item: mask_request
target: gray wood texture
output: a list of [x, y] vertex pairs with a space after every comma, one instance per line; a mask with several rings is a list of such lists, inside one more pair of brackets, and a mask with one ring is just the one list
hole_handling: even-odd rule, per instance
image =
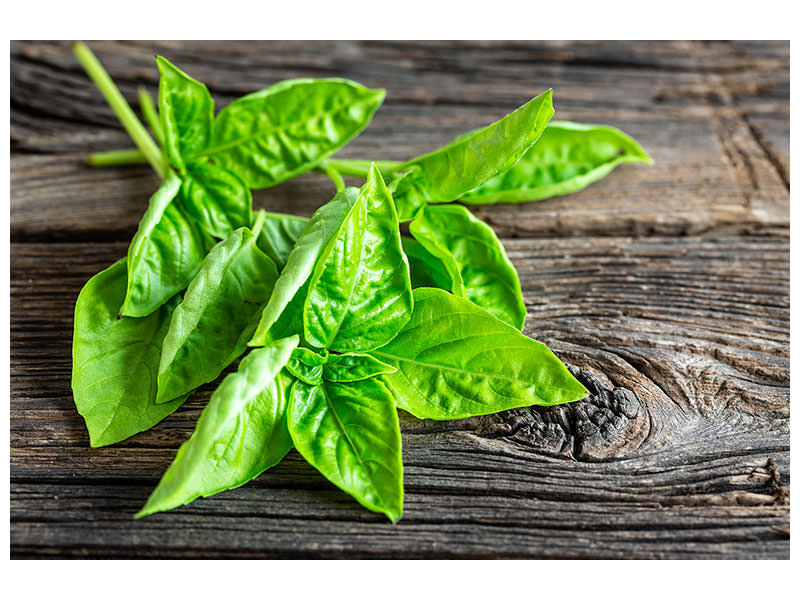
[[[789, 44], [782, 42], [93, 42], [91, 46], [133, 104], [139, 84], [154, 92], [158, 78], [152, 55], [160, 53], [208, 84], [219, 105], [290, 76], [346, 76], [389, 93], [369, 128], [340, 154], [352, 157], [401, 160], [430, 150], [467, 130], [489, 123], [544, 89], [553, 87], [557, 119], [612, 124], [635, 136], [656, 161], [655, 166], [623, 165], [604, 180], [576, 194], [537, 203], [477, 207], [475, 212], [496, 228], [519, 272], [529, 313], [525, 332], [551, 346], [593, 393], [584, 402], [548, 409], [532, 408], [442, 424], [402, 416], [406, 494], [404, 518], [395, 526], [362, 508], [319, 476], [293, 452], [279, 465], [246, 486], [146, 519], [132, 519], [190, 431], [214, 385], [207, 385], [176, 413], [151, 430], [110, 448], [92, 449], [70, 392], [72, 314], [77, 293], [89, 277], [123, 255], [157, 181], [146, 166], [94, 170], [81, 164], [86, 152], [129, 147], [126, 135], [74, 59], [68, 43], [16, 42], [11, 45], [11, 547], [12, 557], [477, 558], [788, 558], [789, 548]], [[333, 193], [325, 177], [309, 174], [255, 195], [259, 208], [309, 215]]]

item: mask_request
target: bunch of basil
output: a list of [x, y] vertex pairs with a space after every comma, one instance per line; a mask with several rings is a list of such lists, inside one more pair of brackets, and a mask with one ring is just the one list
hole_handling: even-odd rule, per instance
[[[245, 483], [280, 461], [293, 447], [328, 479], [367, 508], [397, 520], [402, 515], [403, 491], [398, 407], [420, 418], [456, 419], [535, 404], [550, 405], [578, 400], [588, 393], [546, 346], [521, 334], [526, 312], [518, 276], [495, 232], [461, 204], [530, 201], [575, 191], [606, 175], [618, 163], [651, 161], [635, 141], [614, 128], [549, 122], [553, 114], [551, 91], [541, 94], [497, 122], [459, 138], [435, 152], [401, 163], [340, 160], [330, 157], [366, 126], [385, 95], [344, 79], [291, 79], [234, 101], [215, 116], [213, 100], [206, 87], [161, 58], [158, 111], [145, 94], [141, 106], [158, 144], [153, 141], [88, 48], [78, 43], [76, 53], [140, 149], [92, 156], [95, 165], [148, 160], [163, 178], [142, 219], [125, 257], [89, 280], [79, 295], [75, 309], [72, 385], [76, 407], [85, 420], [93, 447], [116, 443], [149, 428], [177, 409], [200, 385], [212, 381], [250, 349], [212, 395], [188, 441], [183, 444], [139, 516], [165, 510]], [[336, 182], [338, 193], [309, 219], [252, 210], [251, 189], [268, 187], [312, 169], [322, 170]], [[360, 188], [345, 187], [342, 174], [367, 179]], [[409, 221], [410, 238], [399, 231], [403, 221]]]

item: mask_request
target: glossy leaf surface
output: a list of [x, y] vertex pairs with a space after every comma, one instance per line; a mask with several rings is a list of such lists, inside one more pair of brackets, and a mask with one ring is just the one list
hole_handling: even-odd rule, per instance
[[125, 316], [140, 317], [148, 315], [185, 287], [197, 272], [212, 241], [186, 213], [177, 197], [181, 183], [177, 177], [171, 175], [151, 198], [149, 204], [129, 247], [127, 264], [128, 268], [127, 293], [120, 312]]
[[326, 383], [318, 386], [311, 386], [300, 381], [294, 383], [291, 395], [288, 423], [294, 445], [303, 457], [330, 481], [353, 497], [368, 509], [386, 514], [394, 522], [402, 515], [403, 497], [401, 443], [397, 412], [390, 392], [379, 380], [373, 378], [353, 383]]
[[501, 172], [508, 169], [536, 142], [554, 113], [552, 102], [552, 91], [548, 90], [491, 125], [458, 138], [449, 144], [433, 152], [406, 162], [396, 170], [406, 172], [394, 180], [392, 189], [400, 219], [404, 221], [410, 219], [427, 203], [451, 202]]
[[286, 370], [296, 378], [310, 385], [318, 385], [322, 384], [323, 378], [323, 368], [329, 358], [327, 352], [319, 354], [307, 348], [298, 347], [294, 351], [286, 366]]
[[[257, 329], [249, 344], [253, 346], [264, 345], [270, 338], [270, 331], [286, 311], [294, 314], [283, 315], [283, 322], [296, 323], [294, 316], [302, 314], [302, 310], [294, 310], [301, 307], [306, 295], [297, 296], [310, 277], [316, 263], [325, 248], [337, 233], [358, 198], [358, 188], [347, 188], [338, 194], [329, 202], [316, 211], [295, 244], [277, 281], [272, 296], [264, 309]], [[290, 328], [284, 323], [283, 331]], [[302, 328], [302, 316], [298, 327]], [[291, 306], [291, 311], [286, 309]]]
[[491, 227], [474, 216], [468, 209], [461, 205], [427, 205], [410, 224], [410, 232], [425, 249], [441, 260], [453, 283], [451, 290], [454, 294], [468, 298], [498, 318], [521, 330], [525, 323], [526, 311], [518, 275], [501, 242]]
[[258, 240], [259, 247], [275, 262], [279, 270], [283, 270], [294, 245], [300, 237], [308, 224], [309, 219], [292, 215], [266, 212]]
[[268, 187], [313, 168], [322, 160], [343, 146], [365, 128], [386, 94], [383, 90], [370, 90], [348, 79], [296, 79], [283, 81], [266, 89], [243, 97], [233, 102], [220, 112], [215, 122], [212, 146], [203, 153], [238, 175], [250, 187], [256, 189]]
[[580, 400], [588, 392], [545, 345], [525, 336], [513, 327], [499, 320], [470, 301], [434, 288], [420, 288], [414, 291], [415, 306], [412, 319], [393, 341], [371, 354], [397, 368], [397, 372], [382, 377], [395, 396], [397, 406], [420, 418], [441, 419], [454, 419], [486, 414], [534, 404], [551, 405]]
[[156, 57], [160, 74], [158, 103], [165, 150], [170, 162], [182, 173], [186, 166], [186, 158], [204, 150], [209, 143], [214, 115], [214, 102], [206, 86], [189, 76], [162, 57]]
[[453, 292], [455, 283], [449, 273], [452, 272], [460, 274], [460, 270], [453, 265], [449, 267], [444, 264], [444, 260], [432, 254], [414, 238], [403, 236], [402, 241], [403, 250], [408, 260], [413, 288], [424, 287], [436, 287]]
[[180, 194], [181, 205], [187, 215], [209, 235], [222, 240], [240, 227], [250, 227], [253, 219], [252, 201], [251, 192], [236, 175], [220, 167], [210, 163], [188, 165], [182, 178], [183, 182]]
[[326, 381], [333, 382], [355, 382], [374, 377], [378, 375], [395, 372], [395, 368], [371, 356], [357, 353], [332, 354], [324, 365], [323, 376]]
[[182, 301], [175, 310], [164, 343], [158, 374], [158, 403], [168, 401], [218, 377], [222, 370], [243, 353], [260, 317], [261, 311], [269, 298], [278, 275], [274, 263], [258, 248], [255, 238], [248, 228], [239, 228], [210, 251], [199, 271], [187, 288]]
[[461, 201], [472, 204], [508, 203], [534, 201], [575, 192], [604, 177], [621, 163], [652, 163], [652, 159], [635, 140], [616, 128], [604, 126], [555, 121], [548, 125], [538, 142], [509, 170], [494, 177], [463, 196]]
[[359, 191], [358, 198], [336, 234], [323, 251], [309, 284], [309, 291], [304, 308], [304, 329], [306, 342], [313, 346], [345, 352], [366, 350], [378, 347], [389, 341], [409, 319], [413, 304], [408, 266], [400, 241], [399, 224], [391, 196], [377, 168], [373, 166], [366, 182]]
[[237, 371], [226, 376], [209, 401], [198, 420], [194, 433], [180, 448], [175, 458], [137, 517], [177, 507], [201, 496], [207, 496], [242, 485], [279, 462], [292, 447], [286, 423], [286, 380], [278, 375], [299, 341], [294, 337], [278, 341], [268, 346], [251, 351], [241, 362]]
[[156, 405], [157, 383], [156, 379], [162, 344], [176, 300], [169, 302], [144, 318], [118, 317], [119, 308], [125, 296], [127, 273], [125, 258], [90, 279], [80, 292], [75, 309], [73, 348], [72, 388], [76, 407], [85, 420], [92, 448], [117, 443], [151, 427], [176, 410], [186, 399], [186, 395], [166, 404]]

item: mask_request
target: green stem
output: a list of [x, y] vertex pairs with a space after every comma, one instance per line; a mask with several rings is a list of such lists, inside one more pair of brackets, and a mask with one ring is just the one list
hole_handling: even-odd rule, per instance
[[257, 212], [255, 221], [251, 231], [254, 237], [258, 237], [263, 224], [266, 217], [266, 212], [262, 210]]
[[163, 148], [163, 133], [160, 122], [158, 112], [156, 108], [152, 97], [144, 87], [140, 87], [138, 93], [139, 97], [140, 107], [147, 123], [154, 135], [158, 144]]
[[79, 42], [74, 45], [74, 53], [89, 76], [97, 86], [131, 138], [157, 173], [164, 179], [168, 175], [169, 169], [159, 148], [148, 133], [103, 67], [91, 51], [85, 44]]
[[337, 192], [343, 191], [346, 187], [346, 184], [338, 170], [330, 166], [330, 164], [326, 161], [322, 161], [317, 168], [318, 170], [332, 179], [336, 186]]
[[399, 161], [378, 161], [351, 159], [336, 159], [332, 158], [325, 161], [326, 165], [333, 168], [341, 175], [360, 177], [366, 179], [369, 173], [371, 163], [374, 162], [384, 176], [390, 174], [399, 168], [403, 163]]
[[115, 166], [137, 164], [147, 164], [147, 160], [143, 153], [137, 149], [127, 149], [90, 154], [86, 160], [87, 164], [94, 167], [100, 167]]

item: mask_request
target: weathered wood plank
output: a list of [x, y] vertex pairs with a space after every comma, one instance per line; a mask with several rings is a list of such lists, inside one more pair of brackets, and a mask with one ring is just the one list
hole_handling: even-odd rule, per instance
[[[12, 492], [14, 548], [22, 555], [53, 552], [55, 547], [68, 554], [125, 556], [143, 552], [174, 556], [197, 555], [188, 540], [207, 540], [206, 555], [245, 556], [491, 556], [780, 556], [786, 554], [788, 458], [788, 259], [785, 240], [752, 238], [660, 238], [640, 240], [606, 237], [583, 240], [517, 239], [505, 241], [519, 269], [530, 312], [526, 332], [550, 344], [567, 362], [588, 370], [580, 375], [594, 394], [587, 401], [564, 407], [515, 411], [445, 424], [403, 418], [407, 516], [395, 527], [387, 526], [330, 486], [296, 455], [246, 488], [216, 496], [170, 514], [134, 522], [126, 520], [144, 499], [192, 427], [213, 386], [206, 386], [199, 395], [157, 427], [115, 447], [91, 450], [69, 391], [71, 310], [82, 282], [124, 252], [125, 244], [14, 244], [12, 256]], [[76, 546], [74, 518], [91, 519]], [[133, 550], [125, 547], [132, 539], [142, 540]], [[375, 534], [368, 547], [359, 542]]]

